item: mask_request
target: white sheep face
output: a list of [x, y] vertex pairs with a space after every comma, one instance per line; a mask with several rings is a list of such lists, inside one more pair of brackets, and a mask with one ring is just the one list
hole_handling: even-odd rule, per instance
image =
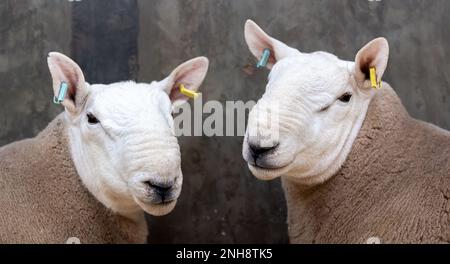
[[[368, 69], [376, 66], [379, 81], [386, 67], [388, 54], [388, 47], [385, 39], [376, 39], [365, 46], [357, 55], [355, 62], [344, 61], [329, 53], [324, 52], [302, 53], [269, 36], [250, 19], [245, 25], [245, 37], [250, 50], [258, 60], [264, 49], [269, 47], [271, 54], [267, 66], [271, 70], [265, 93], [250, 113], [243, 149], [243, 156], [253, 174], [260, 179], [269, 180], [283, 175], [302, 183], [309, 184], [323, 182], [334, 174], [344, 162], [362, 123], [371, 98], [376, 91], [369, 86]], [[269, 111], [277, 116], [278, 125], [268, 124], [268, 118], [261, 118], [263, 111]], [[262, 135], [278, 135], [269, 141]]]
[[54, 84], [55, 96], [59, 91], [61, 81], [69, 83], [69, 90], [62, 104], [65, 106], [71, 152], [75, 166], [83, 182], [94, 196], [110, 209], [129, 217], [143, 209], [153, 215], [165, 215], [173, 209], [181, 191], [182, 177], [180, 151], [173, 125], [172, 106], [188, 100], [177, 91], [180, 83], [195, 91], [199, 87], [205, 76], [208, 65], [207, 59], [202, 57], [191, 60], [179, 66], [163, 81], [148, 84], [131, 82], [120, 82], [107, 85], [86, 83], [79, 67], [70, 58], [58, 53], [50, 53], [48, 61]]

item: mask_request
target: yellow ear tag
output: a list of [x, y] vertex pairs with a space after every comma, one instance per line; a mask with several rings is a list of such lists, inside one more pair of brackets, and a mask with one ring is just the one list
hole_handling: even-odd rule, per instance
[[375, 67], [371, 67], [369, 71], [370, 71], [370, 79], [372, 88], [377, 89], [377, 88], [381, 88], [381, 79], [378, 83], [377, 80], [376, 68]]
[[182, 84], [179, 85], [180, 93], [181, 93], [186, 96], [191, 98], [196, 99], [200, 94], [201, 93], [197, 93], [194, 91], [190, 90], [186, 88], [184, 88], [186, 87]]

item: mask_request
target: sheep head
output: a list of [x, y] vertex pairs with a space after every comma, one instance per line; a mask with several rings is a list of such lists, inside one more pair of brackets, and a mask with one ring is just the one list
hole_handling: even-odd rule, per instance
[[202, 82], [207, 72], [208, 60], [204, 57], [195, 58], [180, 65], [164, 80], [150, 83], [120, 82], [107, 85], [87, 83], [79, 66], [72, 60], [63, 54], [52, 52], [47, 59], [53, 82], [54, 95], [58, 96], [61, 83], [68, 83], [68, 90], [62, 102], [65, 110], [71, 153], [76, 168], [83, 182], [92, 194], [107, 207], [125, 216], [130, 216], [143, 210], [153, 215], [163, 215], [169, 213], [174, 207], [181, 191], [182, 181], [180, 150], [175, 134], [172, 113], [173, 106], [185, 102], [188, 98], [179, 92], [179, 84], [183, 84], [189, 89], [196, 90]]
[[[254, 21], [248, 20], [245, 25], [245, 39], [252, 54], [259, 60], [264, 48], [271, 50], [267, 65], [270, 70], [268, 81], [264, 94], [250, 113], [243, 145], [243, 156], [253, 174], [260, 179], [270, 180], [282, 175], [305, 184], [321, 183], [332, 176], [343, 164], [351, 148], [353, 142], [361, 126], [371, 99], [376, 92], [371, 86], [369, 71], [372, 66], [376, 68], [378, 81], [380, 81], [387, 65], [389, 49], [387, 41], [383, 38], [378, 38], [371, 41], [358, 52], [354, 62], [342, 60], [332, 54], [324, 52], [303, 53], [269, 36]], [[276, 124], [268, 124], [269, 120], [277, 120]], [[272, 118], [261, 118], [271, 114]]]

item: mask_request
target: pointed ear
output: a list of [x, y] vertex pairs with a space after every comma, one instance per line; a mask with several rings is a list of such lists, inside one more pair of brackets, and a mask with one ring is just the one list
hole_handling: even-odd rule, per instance
[[256, 23], [251, 20], [247, 20], [245, 24], [244, 34], [246, 42], [251, 52], [259, 61], [265, 48], [268, 48], [270, 51], [270, 56], [267, 63], [266, 67], [271, 69], [274, 64], [278, 61], [288, 56], [301, 54], [298, 50], [290, 47], [278, 40], [271, 37], [262, 30]]
[[376, 68], [377, 78], [377, 82], [380, 81], [386, 69], [389, 55], [389, 46], [387, 40], [384, 38], [376, 38], [368, 43], [361, 49], [358, 52], [355, 59], [355, 67], [354, 71], [356, 80], [360, 87], [366, 87], [368, 84], [365, 83], [365, 81], [370, 81], [370, 75], [369, 70], [372, 66]]
[[58, 96], [60, 88], [62, 82], [66, 82], [69, 86], [62, 104], [69, 113], [74, 114], [78, 113], [81, 109], [83, 103], [88, 93], [87, 85], [85, 82], [84, 76], [79, 66], [72, 60], [68, 57], [58, 52], [50, 52], [47, 59], [49, 69], [52, 77], [54, 96]]
[[188, 100], [189, 98], [180, 92], [179, 88], [180, 84], [184, 84], [185, 88], [195, 92], [199, 87], [203, 81], [206, 75], [208, 68], [209, 62], [206, 57], [198, 57], [183, 63], [173, 70], [170, 75], [161, 82], [163, 90], [168, 94], [171, 101], [174, 106], [180, 105]]

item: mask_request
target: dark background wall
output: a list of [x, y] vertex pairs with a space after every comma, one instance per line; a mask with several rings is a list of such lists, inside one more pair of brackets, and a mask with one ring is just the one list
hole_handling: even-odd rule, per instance
[[[201, 88], [205, 100], [255, 100], [263, 93], [267, 70], [251, 70], [254, 60], [248, 51], [243, 38], [243, 26], [246, 18], [252, 18], [271, 35], [304, 52], [323, 50], [333, 53], [344, 59], [352, 60], [360, 47], [377, 36], [386, 36], [391, 46], [390, 62], [384, 79], [393, 86], [412, 115], [450, 130], [450, 15], [450, 2], [446, 0], [384, 0], [377, 2], [362, 0], [302, 0], [204, 1], [86, 0], [78, 2], [43, 0], [13, 1], [0, 1], [0, 145], [35, 135], [62, 109], [51, 104], [51, 82], [45, 58], [48, 51], [55, 50], [71, 55], [83, 69], [89, 83], [106, 83], [129, 79], [147, 81], [161, 79], [180, 63], [192, 57], [203, 55], [210, 58], [209, 74]], [[179, 204], [171, 214], [163, 217], [149, 217], [150, 231], [149, 243], [196, 242], [287, 243], [284, 199], [279, 182], [261, 182], [252, 177], [241, 157], [242, 137], [181, 137], [182, 165], [185, 179]]]
[[0, 2], [0, 146], [15, 140], [35, 135], [47, 125], [61, 109], [52, 106], [51, 97], [50, 75], [48, 71], [46, 59], [47, 52], [51, 50], [59, 50], [65, 53], [70, 53], [70, 44], [72, 39], [71, 26], [71, 6], [62, 1], [22, 1], [6, 0]]

